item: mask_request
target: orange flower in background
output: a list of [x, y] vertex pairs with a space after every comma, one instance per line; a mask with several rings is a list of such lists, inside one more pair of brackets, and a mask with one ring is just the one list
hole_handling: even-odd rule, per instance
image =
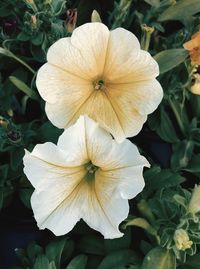
[[191, 40], [183, 44], [183, 46], [187, 51], [188, 49], [191, 59], [192, 63], [195, 65], [200, 65], [200, 31], [198, 32], [192, 36]]

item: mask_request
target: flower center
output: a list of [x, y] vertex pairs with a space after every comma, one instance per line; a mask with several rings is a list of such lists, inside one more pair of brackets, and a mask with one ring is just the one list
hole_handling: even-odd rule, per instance
[[94, 81], [93, 84], [95, 90], [103, 90], [107, 87], [105, 87], [105, 83], [104, 80], [101, 79], [101, 80]]
[[85, 177], [87, 181], [89, 181], [94, 180], [95, 176], [95, 173], [98, 169], [97, 165], [96, 167], [91, 161], [85, 165], [86, 171], [86, 177]]

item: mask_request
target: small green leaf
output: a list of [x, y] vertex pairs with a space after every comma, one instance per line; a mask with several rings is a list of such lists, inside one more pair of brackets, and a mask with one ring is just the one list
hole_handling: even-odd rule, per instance
[[27, 248], [27, 252], [29, 259], [33, 262], [34, 262], [37, 256], [41, 255], [43, 251], [42, 247], [38, 245], [34, 242], [30, 242]]
[[47, 269], [57, 269], [55, 265], [55, 262], [53, 260], [49, 265]]
[[157, 247], [153, 249], [146, 255], [142, 265], [141, 269], [176, 269], [176, 259], [174, 253], [171, 251], [163, 248]]
[[114, 252], [108, 255], [104, 258], [100, 264], [97, 269], [111, 269], [120, 268], [120, 266], [125, 266], [129, 264], [130, 261], [130, 259], [133, 264], [135, 261], [136, 265], [138, 262], [138, 258], [132, 250], [128, 249], [124, 250], [122, 250]]
[[45, 251], [46, 255], [50, 261], [55, 261], [55, 266], [59, 268], [60, 267], [61, 257], [66, 241], [66, 238], [61, 239], [57, 240], [56, 240], [49, 243], [46, 248]]
[[174, 171], [176, 171], [187, 166], [189, 162], [192, 157], [194, 146], [194, 142], [192, 141], [183, 140], [178, 143], [174, 145], [173, 146], [173, 154], [171, 160], [171, 166]]
[[159, 6], [160, 2], [160, 0], [144, 0], [144, 1], [152, 6], [156, 6], [155, 7]]
[[109, 240], [110, 239], [104, 240], [104, 245], [105, 251], [106, 253], [110, 253], [114, 251], [125, 249], [129, 248], [131, 244], [131, 229], [129, 229], [127, 228], [123, 237], [117, 239], [113, 239]]
[[15, 147], [10, 153], [10, 165], [13, 170], [16, 171], [21, 164], [22, 166], [22, 159], [25, 153], [24, 148], [22, 147]]
[[13, 76], [10, 76], [9, 78], [12, 83], [20, 90], [26, 94], [26, 95], [35, 100], [39, 100], [39, 98], [37, 94], [29, 87], [22, 81], [17, 78]]
[[80, 241], [79, 244], [79, 250], [85, 253], [99, 255], [104, 255], [104, 241], [101, 237], [94, 235], [89, 235], [87, 236], [83, 236]]
[[154, 59], [158, 62], [160, 70], [160, 74], [164, 73], [172, 69], [180, 64], [187, 58], [188, 54], [188, 52], [184, 49], [169, 49], [160, 52], [154, 56]]
[[69, 265], [65, 268], [68, 269], [85, 269], [87, 264], [87, 259], [88, 259], [86, 255], [80, 255], [76, 257], [68, 264]]
[[49, 261], [45, 255], [40, 255], [36, 258], [33, 269], [47, 269], [49, 265]]
[[20, 189], [19, 196], [20, 194], [20, 198], [23, 203], [27, 208], [31, 208], [30, 199], [33, 192], [33, 189], [26, 188], [24, 189]]
[[200, 12], [200, 1], [198, 0], [180, 0], [182, 1], [177, 1], [175, 5], [173, 5], [168, 8], [159, 16], [158, 21], [174, 20], [178, 20], [182, 21], [186, 19], [185, 18]]

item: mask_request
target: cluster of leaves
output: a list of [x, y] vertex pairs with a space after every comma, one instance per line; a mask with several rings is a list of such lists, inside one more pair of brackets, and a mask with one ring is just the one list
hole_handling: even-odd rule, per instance
[[[182, 46], [196, 32], [200, 29], [200, 0], [121, 0], [117, 1], [89, 0], [68, 1], [64, 0], [2, 0], [0, 8], [0, 187], [0, 209], [5, 209], [12, 204], [13, 197], [22, 201], [26, 207], [30, 207], [30, 197], [33, 190], [23, 172], [22, 160], [25, 148], [31, 151], [35, 144], [48, 141], [55, 142], [62, 131], [53, 126], [46, 118], [44, 110], [44, 101], [39, 97], [35, 84], [35, 75], [40, 65], [46, 61], [46, 54], [49, 46], [61, 37], [69, 36], [67, 25], [67, 12], [68, 8], [77, 9], [77, 25], [90, 21], [91, 14], [94, 9], [98, 11], [104, 23], [111, 29], [121, 26], [126, 28], [135, 33], [140, 40], [142, 48], [150, 51], [159, 64], [160, 70], [159, 78], [164, 90], [164, 98], [158, 109], [148, 117], [148, 122], [138, 136], [133, 139], [152, 163], [152, 168], [145, 172], [146, 186], [144, 190], [131, 205], [131, 216], [121, 227], [126, 232], [123, 238], [115, 240], [103, 240], [102, 237], [88, 229], [85, 234], [71, 233], [70, 239], [62, 238], [50, 241], [44, 248], [32, 242], [26, 250], [17, 249], [16, 254], [20, 259], [23, 266], [17, 268], [73, 269], [95, 268], [102, 269], [126, 269], [176, 269], [199, 269], [200, 257], [197, 253], [200, 238], [199, 215], [190, 215], [187, 209], [191, 199], [191, 189], [199, 183], [200, 171], [200, 156], [199, 152], [200, 142], [200, 96], [194, 95], [190, 92], [193, 68], [187, 53]], [[174, 234], [179, 229], [186, 231], [192, 243], [192, 247], [184, 250], [177, 250]], [[150, 144], [165, 145], [169, 151], [159, 151], [158, 157], [150, 148]], [[163, 156], [167, 161], [159, 167], [157, 163]]]
[[90, 268], [107, 269], [111, 268], [126, 269], [126, 268], [133, 269], [139, 269], [139, 264], [141, 263], [141, 259], [134, 251], [130, 249], [131, 243], [131, 231], [128, 229], [123, 238], [115, 240], [104, 240], [100, 235], [92, 234], [86, 230], [86, 233], [80, 235], [80, 227], [79, 229], [79, 237], [76, 243], [71, 239], [63, 237], [52, 241], [43, 248], [34, 242], [30, 243], [26, 250], [21, 249], [17, 249], [16, 253], [22, 263], [22, 267], [16, 267], [12, 269], [59, 269], [63, 268], [70, 269], [81, 269]]

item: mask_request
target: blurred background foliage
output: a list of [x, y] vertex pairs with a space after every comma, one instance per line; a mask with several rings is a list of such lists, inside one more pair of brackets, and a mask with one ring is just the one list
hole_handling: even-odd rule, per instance
[[0, 188], [1, 230], [5, 227], [4, 215], [13, 214], [12, 207], [15, 211], [15, 218], [31, 218], [30, 199], [33, 189], [23, 173], [22, 160], [25, 148], [31, 151], [35, 144], [50, 141], [55, 143], [62, 130], [56, 128], [47, 120], [44, 110], [44, 102], [40, 97], [36, 89], [35, 80], [37, 70], [46, 60], [46, 54], [50, 45], [60, 38], [70, 36], [75, 26], [91, 21], [91, 15], [94, 9], [99, 13], [102, 21], [111, 29], [118, 27], [123, 27], [134, 33], [141, 42], [142, 48], [149, 51], [159, 63], [160, 71], [159, 80], [164, 90], [164, 98], [158, 109], [148, 117], [147, 122], [138, 136], [130, 139], [140, 148], [141, 153], [147, 157], [153, 166], [144, 173], [146, 184], [145, 190], [130, 203], [131, 209], [130, 216], [120, 228], [126, 233], [123, 238], [115, 240], [105, 240], [97, 233], [91, 230], [81, 222], [68, 237], [55, 238], [52, 234], [48, 234], [46, 241], [40, 247], [39, 243], [30, 242], [26, 249], [16, 249], [16, 253], [22, 264], [15, 269], [58, 269], [62, 268], [71, 269], [175, 269], [199, 269], [200, 257], [198, 245], [200, 241], [200, 229], [199, 212], [191, 211], [192, 196], [197, 195], [195, 203], [200, 205], [200, 193], [194, 190], [195, 184], [199, 184], [200, 172], [200, 96], [192, 93], [191, 88], [195, 82], [194, 74], [199, 74], [200, 68], [192, 65], [187, 51], [183, 49], [183, 44], [190, 39], [193, 34], [200, 30], [200, 0], [194, 0], [76, 0], [0, 0]]

